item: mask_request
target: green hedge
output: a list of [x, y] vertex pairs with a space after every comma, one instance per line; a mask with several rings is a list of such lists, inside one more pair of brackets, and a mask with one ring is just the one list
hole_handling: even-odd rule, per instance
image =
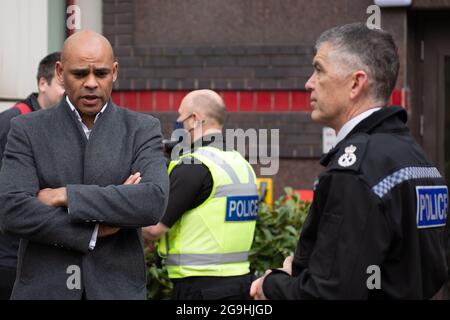
[[[292, 188], [285, 188], [285, 195], [276, 200], [271, 209], [265, 203], [260, 204], [256, 226], [255, 237], [252, 248], [250, 252], [250, 267], [252, 272], [259, 276], [263, 274], [269, 268], [281, 267], [286, 256], [293, 254], [298, 241], [299, 233], [309, 210], [309, 203], [302, 202], [298, 195], [293, 192]], [[155, 257], [152, 252], [147, 258], [147, 277], [148, 275], [147, 290], [149, 299], [169, 299], [171, 294], [172, 286], [164, 266], [160, 267], [157, 266]]]

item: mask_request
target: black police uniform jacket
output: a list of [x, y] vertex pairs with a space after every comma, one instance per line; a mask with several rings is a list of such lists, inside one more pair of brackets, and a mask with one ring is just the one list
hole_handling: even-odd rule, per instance
[[292, 277], [279, 270], [274, 270], [264, 281], [263, 290], [268, 299], [360, 299], [381, 298], [404, 299], [430, 299], [446, 282], [448, 269], [446, 257], [448, 234], [448, 224], [446, 220], [448, 209], [448, 193], [443, 178], [412, 137], [406, 125], [407, 114], [401, 107], [384, 107], [359, 123], [346, 138], [321, 159], [321, 164], [327, 168], [319, 177], [314, 193], [314, 200], [302, 230], [292, 266]]

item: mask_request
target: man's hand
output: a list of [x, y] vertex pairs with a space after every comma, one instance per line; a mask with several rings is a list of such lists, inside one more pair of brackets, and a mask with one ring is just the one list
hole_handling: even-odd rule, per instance
[[140, 172], [137, 172], [137, 173], [130, 175], [127, 179], [123, 184], [126, 185], [139, 184], [139, 183], [141, 180]]
[[[263, 290], [263, 282], [267, 275], [271, 273], [271, 270], [267, 270], [263, 276], [259, 278], [254, 281], [253, 282], [250, 289], [250, 295], [253, 299], [258, 300], [267, 300], [267, 298], [264, 293]], [[282, 270], [292, 276], [292, 268], [293, 256], [287, 256], [283, 263], [283, 267], [278, 269]]]
[[144, 255], [146, 256], [155, 251], [155, 246], [153, 241], [149, 241], [145, 239], [144, 240]]
[[250, 289], [250, 295], [253, 299], [258, 300], [268, 300], [263, 291], [263, 283], [266, 276], [271, 273], [271, 270], [267, 270], [263, 276], [259, 278], [254, 281], [253, 282]]
[[283, 267], [280, 269], [282, 270], [289, 274], [291, 277], [292, 275], [292, 268], [293, 256], [287, 256], [283, 263]]
[[119, 228], [102, 225], [99, 225], [98, 231], [97, 238], [100, 238], [112, 235], [116, 233], [121, 229]]
[[58, 207], [63, 206], [67, 206], [67, 192], [65, 187], [60, 188], [51, 189], [53, 188], [46, 188], [39, 191], [37, 195], [38, 200], [39, 200], [43, 203], [49, 206]]
[[[98, 231], [97, 238], [100, 238], [112, 235], [116, 233], [120, 230], [120, 228], [107, 226], [105, 225], [99, 225]], [[127, 179], [123, 184], [126, 185], [139, 184], [140, 180], [141, 182], [141, 177], [139, 172], [129, 176]]]
[[156, 225], [154, 225], [142, 228], [142, 234], [144, 239], [148, 241], [152, 241], [158, 239], [170, 229], [162, 223], [160, 222]]

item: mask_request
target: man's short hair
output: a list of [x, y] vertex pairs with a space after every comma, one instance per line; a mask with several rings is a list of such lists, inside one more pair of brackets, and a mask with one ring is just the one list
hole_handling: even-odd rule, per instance
[[39, 64], [37, 76], [38, 83], [40, 79], [43, 78], [47, 81], [48, 84], [50, 84], [55, 75], [55, 66], [57, 61], [60, 61], [60, 52], [53, 52], [42, 59]]
[[326, 31], [321, 34], [316, 43], [316, 50], [325, 42], [332, 44], [334, 52], [349, 68], [363, 70], [369, 75], [369, 89], [373, 98], [382, 100], [386, 102], [388, 101], [396, 83], [399, 69], [399, 59], [395, 43], [391, 35], [385, 31], [374, 29], [369, 29], [364, 23], [354, 23], [336, 27]]

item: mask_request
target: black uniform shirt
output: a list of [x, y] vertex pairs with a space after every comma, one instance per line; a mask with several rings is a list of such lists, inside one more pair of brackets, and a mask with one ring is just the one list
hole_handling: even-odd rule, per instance
[[[205, 201], [211, 194], [213, 186], [213, 180], [210, 171], [204, 164], [194, 163], [187, 163], [181, 162], [170, 172], [170, 191], [169, 195], [168, 206], [164, 215], [161, 220], [163, 224], [170, 228], [185, 212], [197, 207]], [[223, 136], [215, 134], [203, 136], [201, 146], [209, 146], [223, 148]], [[198, 148], [196, 143], [191, 146], [192, 151]]]

